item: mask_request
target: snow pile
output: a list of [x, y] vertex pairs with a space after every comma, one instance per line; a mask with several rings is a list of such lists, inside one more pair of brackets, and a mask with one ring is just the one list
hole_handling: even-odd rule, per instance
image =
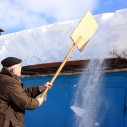
[[[22, 64], [23, 66], [28, 65], [40, 64], [47, 63], [58, 62], [62, 62], [67, 54], [71, 48], [73, 44], [73, 42], [70, 37], [70, 36], [81, 19], [77, 19], [77, 20], [68, 21], [45, 26], [38, 27], [36, 28], [23, 31], [11, 34], [1, 36], [0, 39], [0, 61], [6, 57], [11, 56], [17, 57], [23, 60]], [[114, 52], [118, 55], [122, 57], [126, 57], [127, 51], [127, 35], [126, 37], [127, 29], [127, 9], [123, 9], [125, 10], [119, 10], [115, 12], [117, 13], [107, 13], [94, 16], [95, 20], [96, 20], [99, 26], [97, 30], [83, 51], [81, 52], [76, 48], [69, 59], [69, 61], [78, 60], [85, 60], [95, 58], [100, 58], [100, 52], [94, 53], [94, 52], [97, 48], [101, 48], [101, 45], [105, 46], [102, 57], [105, 58], [111, 58], [116, 57], [111, 54]]]

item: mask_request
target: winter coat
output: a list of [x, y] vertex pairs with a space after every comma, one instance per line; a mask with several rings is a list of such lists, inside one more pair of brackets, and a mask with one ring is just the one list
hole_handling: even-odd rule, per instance
[[9, 127], [10, 122], [11, 122], [13, 126], [20, 125], [18, 126], [24, 127], [24, 117], [25, 109], [29, 110], [33, 110], [37, 108], [39, 106], [39, 102], [35, 99], [34, 98], [40, 94], [39, 89], [39, 88], [35, 86], [28, 88], [25, 89], [22, 84], [20, 78], [15, 75], [11, 72], [10, 72], [5, 68], [3, 68], [0, 74], [0, 127]]

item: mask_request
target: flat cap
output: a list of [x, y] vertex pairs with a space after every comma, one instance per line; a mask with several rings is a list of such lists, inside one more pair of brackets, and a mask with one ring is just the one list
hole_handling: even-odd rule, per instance
[[14, 65], [18, 64], [22, 62], [22, 60], [14, 57], [8, 57], [4, 59], [1, 61], [2, 66], [5, 67], [10, 67]]

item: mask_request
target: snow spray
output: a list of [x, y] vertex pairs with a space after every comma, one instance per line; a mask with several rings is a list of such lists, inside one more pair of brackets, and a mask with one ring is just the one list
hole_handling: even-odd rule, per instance
[[99, 111], [99, 107], [101, 104], [101, 100], [102, 102], [100, 95], [99, 96], [100, 90], [100, 86], [102, 86], [103, 82], [103, 73], [106, 66], [106, 65], [103, 59], [99, 60], [96, 60], [92, 59], [88, 64], [80, 78], [80, 79], [75, 96], [74, 106], [71, 106], [71, 108], [75, 113], [75, 125], [73, 126], [84, 127], [95, 127], [100, 125], [100, 119], [98, 122], [97, 117], [97, 115]]

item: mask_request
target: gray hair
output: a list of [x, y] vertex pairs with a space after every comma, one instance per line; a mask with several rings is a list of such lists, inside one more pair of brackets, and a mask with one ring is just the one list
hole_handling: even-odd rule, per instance
[[18, 64], [14, 65], [10, 67], [8, 67], [6, 68], [10, 71], [13, 69], [18, 67]]

